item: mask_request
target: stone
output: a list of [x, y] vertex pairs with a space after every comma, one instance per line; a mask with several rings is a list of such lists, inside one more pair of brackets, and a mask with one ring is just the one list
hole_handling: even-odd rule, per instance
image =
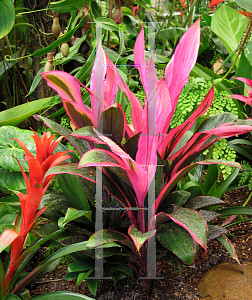
[[232, 262], [226, 262], [215, 266], [206, 273], [199, 282], [198, 289], [200, 296], [200, 300], [251, 300], [252, 298], [252, 262], [247, 262], [242, 264], [243, 274], [239, 265]]

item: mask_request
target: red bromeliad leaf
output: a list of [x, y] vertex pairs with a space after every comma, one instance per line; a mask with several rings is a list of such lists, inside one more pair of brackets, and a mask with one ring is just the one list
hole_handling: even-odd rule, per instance
[[11, 229], [7, 229], [1, 234], [0, 239], [0, 253], [10, 245], [12, 244], [15, 239], [19, 236], [19, 233]]
[[220, 3], [224, 1], [225, 0], [212, 0], [210, 3], [209, 8], [211, 8], [211, 7]]
[[165, 214], [173, 221], [180, 226], [187, 230], [195, 241], [204, 248], [205, 251], [207, 251], [207, 224], [203, 217], [197, 212], [197, 211], [185, 208], [180, 208], [173, 213], [174, 214], [160, 213], [161, 214]]
[[156, 230], [151, 231], [143, 233], [137, 229], [134, 225], [131, 225], [128, 230], [128, 233], [129, 235], [132, 239], [136, 248], [138, 253], [140, 252], [140, 249], [146, 240], [147, 240], [155, 235]]
[[132, 241], [125, 235], [117, 231], [113, 230], [106, 229], [104, 230], [100, 230], [91, 235], [88, 241], [87, 246], [89, 248], [93, 248], [101, 245], [107, 243], [116, 241], [121, 243], [133, 250], [134, 249], [134, 245]]

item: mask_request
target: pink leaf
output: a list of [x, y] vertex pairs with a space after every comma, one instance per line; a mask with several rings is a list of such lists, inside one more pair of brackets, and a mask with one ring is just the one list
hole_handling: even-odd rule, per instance
[[197, 59], [200, 42], [200, 19], [198, 19], [184, 34], [176, 48], [175, 52], [167, 66], [165, 72], [165, 81], [167, 86], [169, 90], [172, 103], [172, 111], [174, 112], [176, 107], [179, 96], [184, 86], [188, 81], [190, 72], [195, 64]]

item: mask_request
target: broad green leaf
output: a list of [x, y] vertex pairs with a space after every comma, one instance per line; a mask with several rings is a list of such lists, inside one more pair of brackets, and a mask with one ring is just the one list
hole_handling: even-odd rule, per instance
[[164, 201], [163, 205], [164, 204], [174, 204], [180, 206], [184, 205], [188, 198], [189, 198], [190, 194], [189, 192], [182, 190], [180, 191], [176, 191], [169, 194]]
[[187, 203], [185, 207], [192, 209], [199, 210], [197, 209], [203, 208], [214, 205], [219, 205], [225, 203], [225, 202], [216, 197], [210, 196], [200, 196], [198, 197], [193, 199], [188, 203]]
[[[73, 300], [83, 299], [84, 300], [94, 300], [94, 298], [89, 297], [82, 294], [74, 293], [75, 292], [60, 291], [57, 291], [53, 292], [49, 292], [49, 293], [33, 297], [32, 299], [35, 300]], [[13, 299], [13, 300], [15, 300], [17, 298]], [[12, 300], [12, 299], [8, 299], [11, 300]], [[18, 299], [20, 299], [19, 297]]]
[[109, 230], [105, 229], [107, 230], [100, 230], [93, 234], [89, 239], [87, 245], [88, 248], [93, 248], [110, 242], [117, 241], [127, 246], [132, 249], [134, 248], [132, 241], [125, 235], [117, 231], [113, 230]]
[[13, 208], [5, 203], [0, 203], [0, 235], [5, 229], [10, 228], [12, 229], [15, 222], [18, 210], [18, 208]]
[[58, 222], [60, 228], [62, 228], [68, 223], [81, 217], [85, 215], [89, 215], [89, 219], [91, 217], [90, 213], [92, 212], [90, 211], [77, 210], [72, 208], [68, 208], [68, 209], [64, 218], [60, 218]]
[[217, 115], [213, 115], [207, 118], [200, 126], [197, 131], [197, 132], [201, 132], [213, 129], [224, 123], [228, 123], [233, 122], [237, 120], [237, 117], [234, 115], [228, 112], [225, 112]]
[[71, 11], [79, 9], [80, 7], [84, 7], [85, 3], [84, 4], [83, 0], [61, 0], [63, 1], [51, 2], [50, 9], [56, 12], [63, 13], [71, 12]]
[[23, 164], [24, 158], [24, 151], [15, 140], [12, 140], [12, 138], [18, 139], [22, 141], [26, 144], [28, 150], [34, 154], [36, 153], [36, 147], [33, 139], [31, 136], [33, 131], [20, 129], [16, 127], [12, 126], [2, 126], [0, 129], [0, 167], [14, 171], [19, 171], [20, 173], [20, 168], [16, 160], [17, 158], [26, 172], [29, 170], [27, 162]]
[[236, 3], [245, 10], [250, 11], [248, 12], [252, 12], [252, 2], [249, 0], [235, 0]]
[[[227, 5], [222, 5], [214, 14], [212, 18], [211, 27], [213, 31], [219, 38], [222, 42], [230, 54], [237, 48], [243, 35], [249, 20], [244, 16], [234, 9]], [[239, 57], [236, 63], [237, 68], [239, 64]], [[232, 58], [235, 59], [236, 55]]]
[[51, 106], [53, 106], [61, 102], [61, 99], [58, 97], [47, 97], [49, 98], [45, 98], [27, 103], [19, 105], [15, 107], [0, 112], [0, 126], [6, 125], [10, 125], [15, 126], [17, 125], [34, 114], [38, 112]]
[[[238, 67], [235, 73], [235, 76], [238, 77], [244, 77], [250, 79], [252, 79], [252, 65], [250, 60], [250, 63], [246, 57], [251, 58], [251, 53], [248, 53], [248, 51], [245, 52], [241, 54]], [[243, 87], [245, 84], [240, 81], [236, 80], [235, 79], [235, 83], [239, 84], [237, 85]], [[244, 91], [246, 90], [245, 88]], [[247, 49], [246, 47], [245, 49]], [[240, 92], [240, 89], [239, 90]]]
[[252, 41], [249, 41], [246, 46], [244, 52], [245, 55], [247, 59], [251, 66], [252, 66]]
[[128, 265], [126, 265], [119, 263], [118, 264], [114, 263], [109, 263], [109, 269], [113, 270], [114, 271], [119, 271], [124, 273], [130, 276], [131, 277], [133, 276], [133, 272], [132, 268]]
[[8, 193], [8, 190], [15, 191], [21, 191], [26, 189], [26, 185], [22, 174], [20, 171], [14, 171], [2, 168], [0, 168], [0, 190], [7, 191]]
[[196, 253], [196, 249], [194, 241], [190, 234], [186, 230], [180, 226], [174, 223], [167, 223], [165, 224], [160, 224], [157, 229], [156, 237], [162, 246], [172, 252], [184, 262], [188, 265], [193, 265]]
[[1, 39], [7, 35], [10, 32], [14, 25], [15, 19], [15, 11], [13, 2], [10, 0], [1, 0], [0, 3], [0, 39]]
[[177, 224], [187, 230], [195, 241], [200, 245], [206, 250], [207, 244], [207, 226], [205, 221], [201, 215], [197, 212], [194, 210], [189, 209], [185, 208], [181, 208], [177, 210], [176, 209], [175, 213], [169, 214], [165, 214], [169, 217]]
[[166, 29], [160, 30], [160, 31], [157, 37], [158, 40], [162, 40], [165, 41], [171, 39], [173, 39], [181, 33], [181, 34], [185, 32], [185, 29], [176, 27], [171, 27]]

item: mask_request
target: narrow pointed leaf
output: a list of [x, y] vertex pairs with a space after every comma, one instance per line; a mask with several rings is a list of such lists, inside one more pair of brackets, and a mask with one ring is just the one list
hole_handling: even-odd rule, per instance
[[199, 210], [197, 209], [203, 208], [214, 205], [219, 205], [225, 203], [224, 201], [216, 197], [210, 196], [200, 196], [193, 199], [184, 206], [191, 209]]
[[[33, 297], [32, 299], [37, 300], [63, 300], [61, 299], [68, 300], [76, 300], [80, 299], [87, 300], [94, 300], [94, 298], [89, 297], [82, 294], [74, 293], [75, 292], [59, 291], [54, 291], [56, 292], [51, 292], [41, 295]], [[10, 300], [12, 300], [11, 298]]]

